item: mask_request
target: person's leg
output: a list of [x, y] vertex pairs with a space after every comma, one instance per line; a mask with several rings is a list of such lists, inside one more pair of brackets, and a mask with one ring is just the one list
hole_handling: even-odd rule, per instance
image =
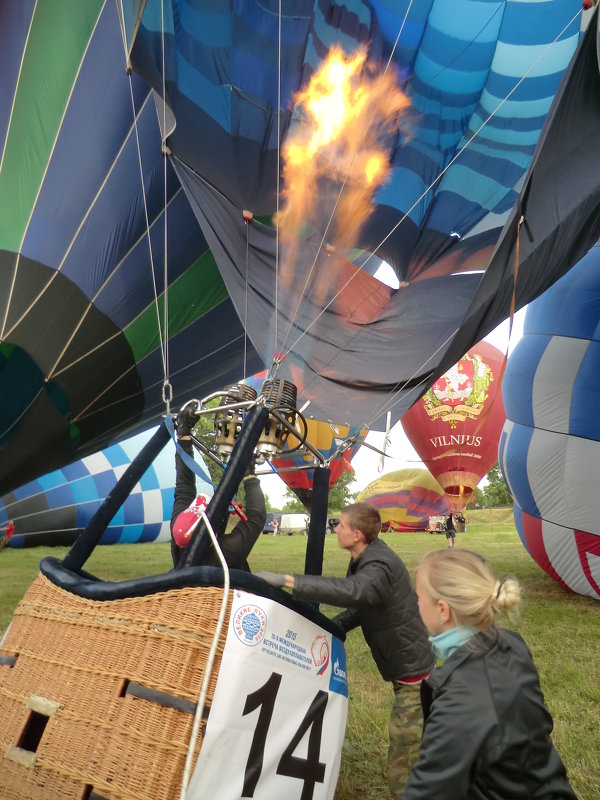
[[420, 697], [420, 684], [403, 684], [399, 682], [394, 682], [394, 698], [392, 704], [389, 727], [389, 745], [387, 763], [387, 772], [389, 789], [392, 797], [397, 798], [401, 797], [410, 772], [411, 767], [418, 757], [422, 734], [423, 718]]

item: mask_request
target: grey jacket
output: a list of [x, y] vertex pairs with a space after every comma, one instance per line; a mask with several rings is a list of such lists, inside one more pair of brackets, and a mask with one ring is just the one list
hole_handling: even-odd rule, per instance
[[348, 631], [360, 625], [382, 677], [391, 681], [424, 675], [433, 668], [435, 658], [419, 613], [416, 595], [408, 571], [399, 556], [380, 539], [376, 537], [357, 558], [350, 560], [346, 578], [302, 575], [294, 575], [294, 596], [346, 608], [344, 612], [335, 617], [335, 621]]
[[544, 703], [538, 673], [525, 642], [515, 632], [493, 628], [490, 633], [479, 633], [456, 651], [421, 685], [425, 720], [419, 759], [413, 766], [402, 800], [577, 800], [569, 784], [564, 766], [551, 741], [552, 719]]

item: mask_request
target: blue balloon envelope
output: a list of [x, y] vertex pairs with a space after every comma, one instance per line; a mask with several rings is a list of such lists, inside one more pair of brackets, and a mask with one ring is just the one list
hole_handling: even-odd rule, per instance
[[244, 353], [257, 370], [259, 363], [250, 342], [245, 351], [243, 328], [201, 230], [172, 167], [162, 151], [162, 136], [151, 87], [136, 75], [128, 76], [117, 2], [58, 3], [26, 1], [2, 4], [0, 15], [0, 313], [0, 495], [158, 422], [165, 409], [162, 390], [167, 363], [174, 405], [208, 394], [238, 376]]
[[[15, 532], [9, 542], [10, 547], [24, 547], [42, 545], [70, 545], [87, 525], [106, 497], [154, 432], [150, 430], [137, 435], [23, 485], [0, 498], [0, 527], [12, 520]], [[103, 533], [100, 544], [128, 543], [170, 540], [170, 521], [173, 507], [175, 479], [175, 446], [170, 440], [135, 486]], [[197, 491], [210, 497], [214, 488], [197, 477]], [[201, 456], [197, 454], [195, 459], [202, 463]]]
[[515, 518], [519, 534], [530, 555], [555, 581], [575, 592], [600, 599], [600, 494], [597, 489], [597, 476], [600, 469], [600, 384], [600, 250], [597, 246], [551, 288], [527, 308], [522, 338], [509, 358], [503, 384], [503, 394], [507, 417], [499, 445], [500, 466], [515, 503]]

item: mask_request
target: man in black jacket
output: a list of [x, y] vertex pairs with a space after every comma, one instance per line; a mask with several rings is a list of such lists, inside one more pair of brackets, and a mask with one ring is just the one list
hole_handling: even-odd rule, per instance
[[[254, 461], [252, 460], [243, 478], [246, 500], [244, 512], [247, 519], [239, 521], [231, 532], [225, 536], [223, 531], [216, 531], [222, 552], [229, 567], [250, 571], [247, 558], [263, 529], [267, 514], [265, 501], [259, 480], [254, 473]], [[178, 563], [184, 548], [175, 541], [174, 533], [179, 515], [187, 509], [196, 499], [196, 489], [195, 474], [185, 463], [180, 455], [176, 452], [176, 477], [174, 505], [171, 520], [171, 549], [174, 566]], [[190, 438], [191, 430], [197, 421], [194, 404], [183, 407], [177, 418], [177, 438], [182, 449], [193, 458], [193, 446]], [[205, 565], [222, 566], [215, 550], [212, 546], [204, 561]]]
[[372, 506], [363, 502], [345, 507], [335, 528], [340, 548], [348, 550], [351, 560], [345, 578], [304, 575], [281, 575], [263, 572], [258, 574], [272, 585], [291, 588], [295, 597], [346, 608], [333, 619], [347, 632], [360, 625], [378, 668], [384, 680], [392, 682], [395, 694], [390, 719], [390, 743], [388, 753], [388, 780], [393, 797], [401, 795], [412, 764], [418, 756], [422, 725], [422, 714], [420, 700], [420, 683], [430, 673], [435, 661], [433, 651], [419, 613], [416, 594], [409, 573], [400, 557], [378, 537], [381, 527], [380, 513]]

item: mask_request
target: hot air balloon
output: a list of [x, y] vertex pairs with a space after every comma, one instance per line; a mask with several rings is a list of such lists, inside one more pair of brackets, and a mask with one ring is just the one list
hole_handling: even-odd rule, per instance
[[507, 418], [500, 441], [499, 455], [502, 472], [513, 497], [516, 527], [526, 549], [543, 570], [562, 586], [580, 594], [600, 599], [600, 539], [598, 523], [600, 515], [597, 481], [600, 459], [599, 391], [597, 378], [600, 365], [600, 247], [594, 247], [583, 259], [527, 309], [522, 337], [508, 360], [503, 389]]
[[[0, 498], [0, 527], [12, 519], [14, 532], [9, 544], [13, 547], [60, 545], [71, 545], [88, 524], [101, 504], [155, 430], [151, 429], [114, 445], [28, 483]], [[99, 544], [169, 541], [175, 482], [174, 446], [169, 442], [149, 467], [127, 498], [102, 535]], [[198, 492], [210, 497], [214, 491], [213, 486], [197, 478]]]
[[425, 469], [412, 468], [392, 472], [382, 476], [368, 485], [357, 497], [357, 501], [364, 501], [373, 505], [379, 510], [383, 526], [392, 531], [403, 532], [425, 531], [429, 528], [429, 517], [447, 514], [450, 508], [450, 503], [442, 488], [431, 474]]
[[[468, 2], [461, 14], [445, 1], [346, 3], [330, 13], [277, 14], [264, 5], [239, 8], [224, 3], [186, 15], [178, 4], [148, 0], [138, 25], [137, 2], [125, 22], [133, 68], [165, 96], [169, 114], [167, 140], [174, 166], [218, 264], [230, 294], [264, 363], [270, 364], [274, 352], [286, 354], [278, 373], [295, 382], [303, 399], [311, 399], [313, 416], [361, 427], [384, 417], [389, 405], [397, 420], [436, 378], [509, 314], [515, 260], [510, 255], [519, 215], [500, 259], [494, 259], [488, 280], [482, 282], [496, 242], [514, 204], [559, 82], [580, 39], [580, 0], [564, 0], [560, 3]], [[279, 239], [271, 218], [277, 207], [278, 186], [293, 196], [298, 188], [279, 180], [280, 157], [306, 115], [297, 98], [337, 45], [348, 55], [367, 47], [369, 68], [387, 64], [410, 103], [410, 111], [400, 113], [401, 123], [387, 138], [391, 172], [374, 191], [372, 212], [355, 219], [345, 204], [346, 169], [323, 182], [340, 190], [340, 199], [321, 209], [319, 190], [311, 196], [318, 213], [304, 225], [293, 247], [296, 268], [289, 267], [289, 249], [277, 259]], [[517, 282], [517, 308], [526, 303], [567, 268], [564, 262], [551, 270], [531, 270]], [[395, 291], [368, 274], [370, 252], [392, 263], [401, 286]], [[561, 139], [552, 146], [585, 151], [587, 125], [564, 133], [571, 112], [563, 114]], [[588, 242], [598, 237], [597, 190], [581, 233]], [[360, 74], [361, 89], [369, 76], [367, 67]], [[281, 265], [287, 265], [286, 282], [280, 280]], [[594, 49], [594, 32], [590, 30], [588, 49]], [[162, 87], [162, 63], [166, 67], [165, 92]], [[531, 248], [524, 241], [521, 251], [528, 256]], [[364, 129], [368, 113], [357, 122]], [[355, 267], [357, 253], [364, 269]]]
[[432, 387], [402, 418], [402, 426], [412, 445], [446, 493], [453, 507], [457, 510], [465, 508], [480, 481], [496, 462], [498, 443], [505, 417], [500, 380], [504, 355], [489, 343], [482, 342], [469, 350], [459, 362], [434, 383]]
[[[173, 169], [161, 152], [161, 135], [151, 89], [137, 76], [128, 77], [117, 4], [96, 2], [58, 4], [26, 2], [3, 4], [0, 14], [0, 156], [0, 402], [3, 410], [0, 437], [0, 490], [3, 494], [40, 475], [99, 450], [130, 432], [146, 428], [165, 411], [163, 386], [177, 404], [191, 396], [202, 396], [238, 376], [245, 347], [243, 330], [211, 254]], [[259, 367], [251, 342], [246, 345], [247, 361]]]

